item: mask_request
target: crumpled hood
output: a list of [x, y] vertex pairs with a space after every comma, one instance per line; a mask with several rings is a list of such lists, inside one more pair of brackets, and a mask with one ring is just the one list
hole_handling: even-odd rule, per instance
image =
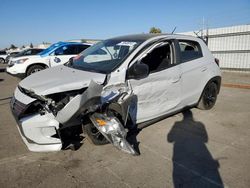
[[61, 65], [38, 72], [29, 76], [20, 82], [19, 85], [21, 87], [29, 90], [30, 89], [39, 95], [45, 95], [62, 92], [67, 91], [80, 89], [88, 86], [91, 80], [92, 80], [98, 83], [98, 84], [102, 84], [105, 80], [106, 75], [104, 74], [84, 71], [75, 69], [62, 65]]

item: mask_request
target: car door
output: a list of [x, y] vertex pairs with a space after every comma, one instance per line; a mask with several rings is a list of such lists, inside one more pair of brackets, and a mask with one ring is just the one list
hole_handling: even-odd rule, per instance
[[64, 63], [68, 62], [71, 57], [75, 57], [77, 54], [77, 46], [75, 45], [65, 45], [63, 46], [62, 46], [58, 48], [54, 51], [55, 52], [51, 54], [49, 58], [49, 63], [51, 67], [64, 64]]
[[196, 41], [186, 40], [180, 40], [178, 41], [179, 45], [179, 49], [181, 61], [182, 79], [182, 94], [183, 92], [182, 99], [183, 103], [187, 105], [192, 105], [197, 102], [198, 102], [201, 92], [203, 89], [205, 84], [204, 81], [206, 77], [206, 76], [203, 75], [206, 74], [207, 70], [207, 63], [203, 56], [203, 55], [200, 44]]
[[150, 73], [149, 73], [148, 77], [141, 79], [137, 80], [133, 79], [129, 80], [132, 89], [134, 94], [135, 94], [137, 103], [136, 108], [136, 122], [139, 123], [159, 117], [173, 111], [179, 107], [181, 103], [180, 97], [181, 85], [180, 79], [181, 77], [181, 73], [180, 66], [178, 66], [175, 56], [173, 43], [170, 41], [166, 42], [162, 42], [151, 48], [149, 52], [144, 53], [144, 58], [138, 62], [148, 64]]

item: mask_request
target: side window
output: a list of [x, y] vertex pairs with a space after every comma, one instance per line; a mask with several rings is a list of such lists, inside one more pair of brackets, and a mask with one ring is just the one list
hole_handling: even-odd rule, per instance
[[107, 52], [106, 51], [102, 49], [98, 49], [95, 53], [92, 53], [92, 55], [107, 55]]
[[32, 55], [32, 50], [28, 50], [23, 54], [26, 55]]
[[70, 45], [72, 46], [67, 46], [67, 49], [64, 50], [64, 55], [73, 55], [77, 54], [77, 46], [75, 45]]
[[77, 54], [81, 53], [83, 51], [89, 47], [89, 45], [79, 45], [77, 48]]
[[155, 48], [151, 52], [147, 54], [147, 56], [142, 59], [141, 62], [148, 65], [150, 73], [151, 73], [163, 70], [173, 66], [173, 56], [171, 46], [169, 43], [166, 43], [162, 45]]
[[33, 55], [35, 55], [43, 51], [43, 49], [33, 49], [32, 52]]
[[181, 56], [181, 61], [184, 62], [190, 61], [196, 59], [197, 59], [203, 56], [202, 53], [201, 48], [198, 42], [193, 41], [189, 41], [183, 40], [185, 41], [179, 41], [179, 44]]
[[75, 55], [76, 53], [76, 49], [77, 47], [73, 45], [69, 45], [67, 46], [63, 46], [59, 48], [55, 51], [55, 55]]

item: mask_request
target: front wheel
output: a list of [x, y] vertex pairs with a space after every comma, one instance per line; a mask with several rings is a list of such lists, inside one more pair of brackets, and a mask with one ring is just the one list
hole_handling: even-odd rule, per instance
[[5, 60], [2, 58], [0, 58], [0, 63], [3, 64], [5, 63]]
[[200, 109], [204, 110], [208, 110], [212, 108], [215, 104], [217, 99], [218, 90], [217, 85], [213, 82], [212, 82], [208, 84], [205, 88], [203, 92], [197, 107]]
[[44, 67], [40, 65], [34, 65], [30, 67], [27, 72], [27, 76], [31, 75], [32, 74], [40, 71], [44, 69]]

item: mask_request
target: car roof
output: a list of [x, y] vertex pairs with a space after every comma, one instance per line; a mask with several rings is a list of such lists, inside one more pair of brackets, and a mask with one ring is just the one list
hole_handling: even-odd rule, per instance
[[159, 38], [180, 38], [193, 40], [197, 40], [197, 37], [189, 36], [190, 35], [173, 34], [164, 33], [154, 34], [149, 33], [147, 34], [137, 34], [121, 36], [116, 37], [112, 38], [109, 39], [113, 40], [117, 40], [130, 41], [136, 41], [141, 42], [145, 41], [149, 39], [157, 38], [161, 39]]
[[160, 35], [161, 34], [134, 34], [132, 35], [131, 35], [120, 36], [116, 37], [110, 39], [117, 40], [132, 41], [145, 41], [149, 39]]
[[88, 43], [74, 42], [59, 42], [55, 44], [58, 44], [58, 46], [71, 45], [92, 45]]

